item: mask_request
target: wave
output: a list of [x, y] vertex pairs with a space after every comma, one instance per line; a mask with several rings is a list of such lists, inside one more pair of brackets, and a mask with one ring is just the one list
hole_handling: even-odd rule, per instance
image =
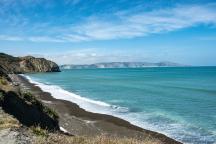
[[129, 111], [129, 109], [125, 107], [120, 107], [115, 105], [111, 105], [107, 103], [101, 101], [89, 99], [76, 94], [65, 90], [58, 86], [54, 85], [48, 85], [37, 81], [33, 79], [26, 75], [21, 75], [23, 76], [27, 79], [28, 79], [30, 83], [32, 83], [41, 88], [42, 91], [49, 92], [53, 97], [57, 99], [61, 99], [69, 101], [77, 104], [82, 108], [88, 111], [94, 112], [98, 112], [104, 114], [110, 114], [110, 112], [115, 113], [113, 112], [125, 113]]

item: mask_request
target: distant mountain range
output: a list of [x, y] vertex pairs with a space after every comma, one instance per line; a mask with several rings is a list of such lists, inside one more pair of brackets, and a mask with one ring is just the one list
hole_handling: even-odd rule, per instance
[[105, 63], [97, 63], [93, 64], [77, 65], [70, 64], [62, 65], [59, 67], [62, 69], [83, 69], [100, 68], [136, 68], [153, 67], [178, 67], [185, 66], [187, 65], [177, 64], [179, 63], [167, 62], [150, 63], [148, 62], [109, 62]]

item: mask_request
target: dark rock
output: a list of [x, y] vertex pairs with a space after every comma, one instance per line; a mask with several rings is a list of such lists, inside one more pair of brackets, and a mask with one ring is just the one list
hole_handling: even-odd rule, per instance
[[8, 77], [7, 72], [0, 64], [0, 77], [2, 77], [6, 79], [11, 82], [11, 80], [9, 76]]
[[1, 101], [0, 105], [1, 105], [3, 110], [8, 113], [12, 115], [16, 118], [23, 124], [29, 127], [32, 126], [38, 126], [38, 125], [42, 128], [44, 128], [53, 131], [59, 130], [58, 118], [56, 117], [52, 117], [47, 113], [42, 110], [42, 107], [45, 108], [45, 106], [40, 106], [34, 103], [32, 103], [29, 101], [24, 100], [21, 95], [13, 91], [6, 92], [2, 90], [0, 90], [0, 91], [4, 96], [3, 101]]

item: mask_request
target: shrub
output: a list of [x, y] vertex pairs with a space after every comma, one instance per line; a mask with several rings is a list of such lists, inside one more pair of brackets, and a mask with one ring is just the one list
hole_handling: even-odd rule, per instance
[[4, 78], [0, 78], [0, 83], [3, 85], [7, 85], [8, 83]]
[[59, 117], [57, 113], [52, 109], [45, 106], [43, 107], [43, 111], [47, 114], [52, 118], [54, 119], [58, 119]]
[[35, 126], [31, 127], [32, 132], [37, 136], [48, 137], [48, 130], [44, 129], [43, 129], [38, 125], [39, 126]]
[[27, 92], [23, 93], [23, 98], [27, 101], [33, 103], [37, 100], [35, 98], [30, 92]]

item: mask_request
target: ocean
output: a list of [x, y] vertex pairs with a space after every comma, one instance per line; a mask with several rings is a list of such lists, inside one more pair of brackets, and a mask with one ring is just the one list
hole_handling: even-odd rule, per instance
[[81, 107], [88, 111], [112, 115], [122, 118], [136, 125], [146, 129], [159, 132], [184, 143], [193, 144], [212, 144], [216, 143], [216, 67], [154, 67], [152, 68], [103, 69], [79, 69], [63, 70], [59, 73], [48, 73], [26, 74], [25, 76], [32, 82], [38, 85], [43, 90], [51, 93], [55, 98], [68, 100], [78, 104]]

